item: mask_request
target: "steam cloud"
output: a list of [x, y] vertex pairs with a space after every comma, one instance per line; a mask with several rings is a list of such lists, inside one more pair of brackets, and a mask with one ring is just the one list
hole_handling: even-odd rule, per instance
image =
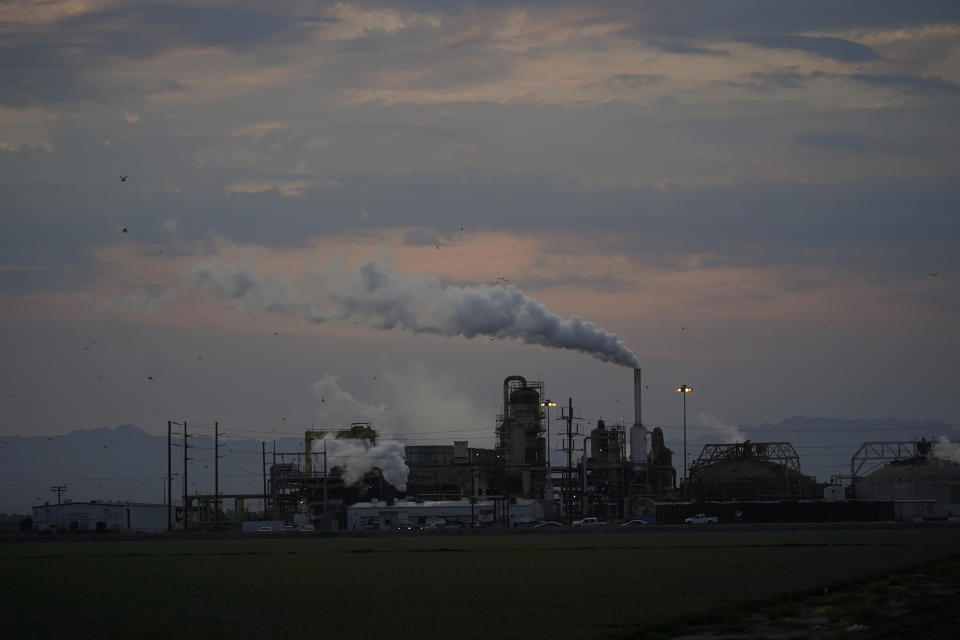
[[353, 484], [361, 480], [364, 474], [379, 467], [385, 480], [401, 491], [405, 491], [409, 470], [403, 458], [404, 445], [394, 440], [379, 441], [376, 445], [366, 448], [360, 440], [348, 438], [338, 439], [332, 435], [327, 435], [321, 440], [313, 440], [312, 451], [316, 453], [322, 452], [325, 444], [330, 466], [338, 466], [344, 468], [344, 479], [347, 484]]
[[[359, 439], [337, 439], [332, 433], [319, 440], [313, 440], [311, 448], [314, 453], [322, 452], [325, 443], [329, 465], [343, 467], [345, 480], [349, 485], [360, 481], [364, 474], [375, 468], [380, 468], [385, 480], [400, 490], [405, 490], [409, 471], [404, 461], [404, 445], [394, 440], [378, 440], [377, 444], [368, 449]], [[352, 422], [369, 422], [376, 428], [392, 422], [392, 417], [385, 413], [386, 406], [366, 404], [341, 388], [338, 376], [325, 375], [312, 386], [321, 403], [316, 415], [322, 424], [335, 425], [328, 427], [331, 431], [348, 428]]]
[[726, 424], [713, 414], [708, 412], [701, 412], [697, 414], [698, 421], [703, 425], [711, 428], [713, 432], [709, 437], [714, 440], [718, 440], [725, 444], [730, 444], [742, 442], [746, 442], [748, 438], [745, 434], [740, 431], [739, 427]]
[[331, 429], [347, 429], [352, 422], [368, 422], [377, 427], [378, 431], [384, 428], [389, 430], [394, 428], [395, 415], [386, 412], [387, 406], [364, 403], [345, 390], [341, 388], [338, 376], [325, 375], [313, 385], [313, 390], [320, 403], [316, 415], [320, 424], [333, 425], [340, 425]]
[[935, 457], [956, 463], [960, 463], [960, 444], [953, 442], [945, 435], [939, 436], [934, 444], [933, 453]]
[[[417, 334], [472, 337], [483, 336], [582, 352], [601, 360], [633, 368], [639, 366], [639, 360], [619, 337], [575, 315], [563, 319], [513, 285], [454, 286], [446, 284], [434, 277], [404, 275], [387, 260], [369, 259], [352, 271], [336, 261], [325, 273], [309, 277], [299, 286], [282, 279], [267, 279], [236, 263], [223, 265], [216, 261], [197, 266], [190, 274], [190, 280], [209, 295], [222, 299], [236, 300], [241, 309], [251, 313], [299, 314], [315, 324], [353, 321], [384, 330], [398, 328]], [[333, 308], [318, 308], [319, 303]]]

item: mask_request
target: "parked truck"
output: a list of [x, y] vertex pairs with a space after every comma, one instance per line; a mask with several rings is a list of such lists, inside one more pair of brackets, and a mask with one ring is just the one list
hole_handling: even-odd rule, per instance
[[691, 517], [686, 518], [684, 521], [685, 524], [719, 524], [719, 518], [715, 516], [708, 516], [702, 513]]
[[573, 522], [573, 527], [590, 527], [605, 526], [605, 522], [597, 519], [596, 517], [588, 517]]

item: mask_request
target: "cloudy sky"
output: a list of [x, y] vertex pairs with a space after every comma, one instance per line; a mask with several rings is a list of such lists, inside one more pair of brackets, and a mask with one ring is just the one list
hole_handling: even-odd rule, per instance
[[[483, 2], [291, 2], [269, 9], [261, 2], [134, 3], [105, 0], [0, 2], [0, 273], [3, 434], [38, 435], [131, 423], [158, 435], [173, 418], [283, 434], [363, 419], [416, 443], [448, 443], [455, 437], [490, 447], [505, 375], [542, 379], [552, 400], [573, 400], [586, 428], [597, 418], [632, 422], [631, 363], [644, 367], [644, 423], [665, 427], [669, 446], [679, 449], [680, 399], [673, 387], [687, 383], [690, 432], [702, 443], [730, 437], [733, 425], [757, 425], [799, 415], [844, 418], [912, 418], [960, 423], [956, 388], [960, 317], [960, 6], [953, 2]], [[858, 432], [847, 440], [886, 439]]]

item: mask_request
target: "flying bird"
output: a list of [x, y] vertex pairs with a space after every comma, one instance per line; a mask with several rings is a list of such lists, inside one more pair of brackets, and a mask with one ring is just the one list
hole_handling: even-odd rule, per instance
[[147, 379], [150, 380], [154, 380], [153, 376], [147, 376]]
[[937, 276], [939, 272], [933, 272], [929, 274], [931, 277], [935, 277]]
[[127, 174], [125, 175], [121, 174], [120, 176], [120, 180], [123, 182], [126, 182], [128, 178], [129, 178], [131, 174]]

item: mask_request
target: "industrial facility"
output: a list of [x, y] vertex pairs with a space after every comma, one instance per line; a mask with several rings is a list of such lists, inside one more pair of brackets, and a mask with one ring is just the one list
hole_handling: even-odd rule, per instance
[[[302, 450], [269, 452], [262, 442], [262, 491], [244, 494], [184, 494], [181, 502], [172, 499], [173, 459], [168, 456], [167, 505], [121, 504], [91, 501], [34, 507], [33, 531], [90, 531], [259, 530], [304, 527], [345, 530], [516, 527], [543, 520], [569, 524], [584, 517], [604, 521], [642, 519], [649, 522], [680, 523], [699, 513], [723, 523], [861, 521], [960, 517], [960, 464], [938, 454], [932, 442], [866, 442], [852, 458], [850, 475], [838, 476], [823, 485], [801, 471], [800, 457], [790, 442], [744, 442], [707, 444], [679, 479], [662, 427], [647, 428], [642, 421], [642, 370], [633, 369], [634, 420], [631, 426], [597, 419], [588, 433], [581, 433], [572, 398], [556, 410], [551, 429], [550, 408], [558, 406], [545, 397], [543, 382], [509, 374], [502, 382], [502, 406], [491, 427], [493, 448], [472, 447], [465, 439], [445, 445], [408, 445], [382, 440], [374, 424], [356, 421], [345, 428], [304, 431]], [[186, 424], [168, 423], [182, 427], [184, 461], [182, 479], [186, 487], [188, 463]]]
[[928, 518], [940, 518], [960, 516], [960, 464], [936, 453], [936, 444], [923, 439], [918, 442], [865, 442], [852, 458], [850, 495], [860, 500], [894, 502], [896, 516], [903, 519]]
[[[375, 424], [354, 422], [347, 429], [305, 431], [303, 451], [274, 452], [269, 465], [264, 458], [263, 494], [244, 496], [190, 496], [174, 527], [199, 528], [225, 525], [215, 506], [232, 497], [236, 518], [243, 519], [243, 500], [262, 500], [261, 521], [331, 529], [384, 529], [440, 525], [455, 527], [521, 526], [536, 520], [571, 521], [589, 517], [607, 521], [638, 518], [676, 524], [699, 512], [718, 517], [720, 522], [866, 521], [960, 515], [960, 465], [932, 456], [929, 444], [868, 442], [854, 457], [847, 487], [838, 481], [822, 484], [802, 472], [799, 456], [790, 442], [743, 442], [706, 445], [690, 466], [687, 479], [679, 478], [661, 426], [648, 429], [642, 421], [642, 373], [633, 370], [634, 422], [630, 426], [598, 420], [587, 434], [580, 433], [572, 399], [558, 409], [552, 435], [548, 411], [556, 405], [545, 398], [543, 382], [509, 374], [502, 382], [502, 405], [493, 425], [494, 449], [473, 447], [461, 439], [446, 445], [407, 445], [398, 456], [383, 456]], [[343, 464], [336, 454], [328, 461], [328, 450], [351, 446], [353, 463]], [[887, 465], [864, 476], [865, 462], [887, 461]], [[386, 472], [388, 465], [403, 465], [402, 482]], [[368, 453], [371, 461], [360, 470], [350, 467]], [[253, 524], [236, 522], [229, 525], [253, 529]]]

